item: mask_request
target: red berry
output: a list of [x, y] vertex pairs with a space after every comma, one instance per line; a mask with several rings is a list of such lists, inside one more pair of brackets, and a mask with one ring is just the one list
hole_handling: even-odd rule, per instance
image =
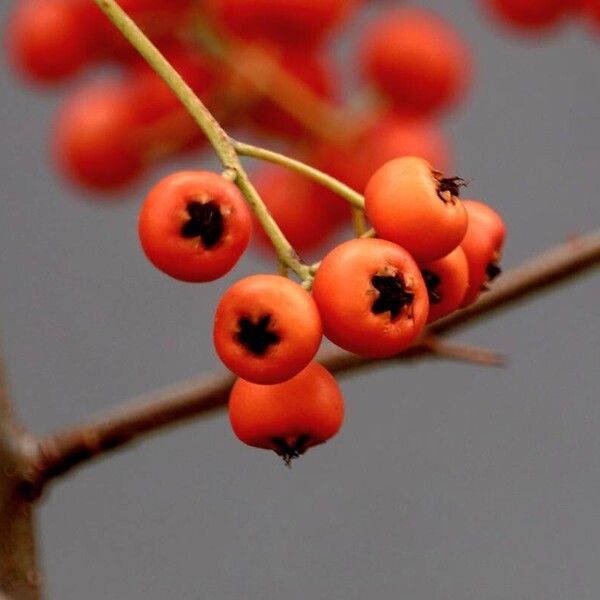
[[234, 267], [248, 245], [251, 232], [251, 216], [244, 199], [236, 186], [216, 173], [204, 171], [182, 171], [166, 177], [153, 187], [143, 203], [139, 218], [139, 235], [143, 250], [148, 258], [156, 267], [172, 277], [183, 281], [194, 282], [212, 281], [224, 275]]
[[226, 366], [239, 376], [254, 383], [269, 384], [282, 382], [294, 376], [312, 360], [319, 346], [322, 336], [322, 326], [318, 310], [310, 294], [299, 285], [286, 278], [275, 275], [254, 275], [241, 280], [226, 291], [217, 308], [214, 325], [214, 342], [217, 353]]
[[490, 207], [480, 202], [466, 199], [463, 203], [468, 214], [468, 228], [461, 245], [467, 259], [469, 271], [469, 286], [462, 305], [465, 306], [475, 301], [481, 292], [487, 290], [487, 284], [501, 273], [499, 262], [506, 234], [506, 227], [500, 215]]
[[429, 306], [427, 289], [417, 265], [406, 250], [390, 242], [379, 239], [354, 239], [337, 246], [323, 259], [314, 279], [313, 296], [321, 314], [324, 332], [331, 341], [350, 352], [369, 357], [384, 357], [396, 354], [408, 347], [421, 332], [426, 322]]
[[71, 0], [18, 0], [8, 22], [8, 51], [15, 66], [20, 73], [40, 82], [53, 83], [62, 81], [79, 73], [94, 56], [93, 37], [85, 26], [86, 21], [81, 18], [81, 12], [77, 3]]
[[460, 245], [449, 254], [438, 260], [419, 265], [428, 291], [430, 308], [427, 322], [430, 323], [451, 313], [460, 307], [466, 294], [469, 282], [469, 270], [467, 260]]
[[453, 105], [465, 92], [470, 80], [471, 62], [469, 53], [463, 41], [451, 26], [434, 13], [420, 9], [406, 8], [407, 9], [385, 11], [368, 29], [361, 47], [361, 55], [365, 74], [391, 101], [398, 110], [412, 116], [427, 116]]
[[288, 465], [290, 460], [303, 454], [309, 448], [325, 442], [334, 436], [340, 429], [344, 415], [344, 401], [340, 390], [333, 376], [324, 368], [316, 362], [312, 362], [292, 378], [284, 382], [271, 385], [261, 385], [238, 379], [232, 388], [229, 400], [229, 417], [232, 428], [237, 437], [247, 445], [272, 450], [281, 456]]
[[59, 166], [72, 180], [84, 186], [98, 190], [112, 190], [130, 184], [140, 176], [143, 170], [143, 166], [139, 150], [136, 145], [134, 128], [136, 121], [135, 106], [130, 102], [130, 98], [121, 85], [99, 82], [76, 91], [64, 104], [58, 116], [54, 129], [54, 153]]
[[424, 159], [417, 157], [402, 157], [387, 162], [372, 176], [365, 190], [365, 212], [379, 236], [400, 245], [413, 255], [418, 262], [427, 262], [439, 259], [449, 253], [458, 246], [465, 234], [467, 226], [467, 215], [464, 207], [458, 198], [459, 188], [462, 183], [461, 178], [445, 178], [442, 173], [435, 171]]

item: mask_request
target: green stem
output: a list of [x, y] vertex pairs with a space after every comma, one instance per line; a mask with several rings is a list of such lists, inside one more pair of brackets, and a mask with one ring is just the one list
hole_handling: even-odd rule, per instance
[[285, 265], [282, 261], [278, 260], [277, 263], [277, 273], [283, 277], [287, 277], [288, 275], [288, 270], [287, 265]]
[[378, 236], [377, 235], [376, 231], [372, 228], [363, 233], [360, 237], [363, 238], [375, 238]]
[[310, 278], [309, 268], [298, 257], [295, 251], [269, 213], [258, 193], [250, 181], [238, 157], [232, 140], [193, 91], [129, 16], [123, 10], [115, 0], [94, 0], [101, 10], [131, 44], [165, 82], [181, 102], [209, 140], [223, 166], [229, 175], [235, 175], [235, 181], [269, 238], [279, 258], [304, 281]]
[[263, 160], [283, 166], [293, 171], [297, 172], [329, 189], [343, 198], [353, 207], [360, 210], [364, 209], [364, 200], [363, 196], [348, 186], [331, 176], [326, 174], [321, 171], [302, 162], [276, 152], [249, 144], [233, 140], [234, 147], [238, 155], [250, 157]]
[[270, 240], [276, 252], [278, 259], [299, 276], [303, 282], [312, 279], [309, 267], [300, 260], [296, 252], [283, 233], [269, 212], [241, 165], [238, 169], [238, 176], [236, 182], [256, 216]]
[[165, 82], [185, 107], [207, 137], [225, 168], [234, 168], [236, 155], [228, 136], [213, 116], [179, 74], [171, 65], [115, 0], [94, 0], [99, 7], [114, 25]]
[[365, 223], [364, 212], [357, 208], [353, 207], [351, 212], [353, 227], [356, 237], [359, 238], [363, 237], [366, 231], [366, 227]]

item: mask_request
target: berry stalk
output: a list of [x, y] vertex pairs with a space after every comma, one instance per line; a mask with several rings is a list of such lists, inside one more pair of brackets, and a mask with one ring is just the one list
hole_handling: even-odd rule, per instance
[[238, 155], [259, 159], [279, 165], [287, 168], [298, 173], [332, 191], [344, 199], [354, 208], [364, 210], [364, 200], [363, 196], [348, 186], [337, 179], [323, 172], [300, 161], [274, 151], [234, 140], [233, 144]]

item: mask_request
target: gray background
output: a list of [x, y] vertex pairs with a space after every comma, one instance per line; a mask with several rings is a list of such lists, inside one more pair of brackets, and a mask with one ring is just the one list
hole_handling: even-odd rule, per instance
[[[197, 599], [201, 598], [300, 599], [408, 598], [413, 600], [596, 599], [600, 596], [600, 412], [597, 350], [600, 280], [595, 274], [461, 333], [460, 338], [510, 353], [510, 369], [493, 370], [436, 362], [410, 367], [390, 367], [342, 381], [348, 405], [346, 426], [334, 441], [305, 455], [289, 472], [274, 455], [247, 448], [234, 439], [223, 416], [191, 424], [83, 469], [51, 490], [41, 508], [41, 545], [50, 599]], [[268, 267], [249, 257], [227, 280], [203, 287], [174, 283], [153, 270], [140, 255], [135, 232], [137, 204], [149, 184], [148, 180], [121, 202], [94, 202], [59, 181], [51, 170], [45, 146], [49, 121], [61, 93], [36, 93], [16, 81], [4, 64], [0, 76], [0, 242], [0, 315], [15, 397], [25, 421], [38, 433], [75, 421], [127, 397], [181, 378], [219, 368], [209, 339], [215, 299], [234, 278]], [[571, 234], [597, 226], [600, 153], [600, 44], [578, 23], [538, 45], [496, 32], [467, 0], [419, 2], [437, 9], [460, 27], [476, 53], [477, 78], [468, 102], [447, 122], [461, 175], [475, 178], [469, 193], [485, 198], [504, 213], [510, 232], [505, 261], [507, 267]], [[0, 15], [4, 23], [8, 1], [3, 0]]]

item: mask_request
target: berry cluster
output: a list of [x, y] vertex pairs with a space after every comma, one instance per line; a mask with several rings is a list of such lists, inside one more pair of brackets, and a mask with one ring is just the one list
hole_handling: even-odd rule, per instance
[[[449, 149], [433, 120], [458, 103], [468, 88], [472, 68], [468, 50], [454, 29], [432, 12], [414, 8], [383, 8], [366, 28], [357, 47], [356, 67], [367, 93], [360, 109], [343, 107], [334, 71], [328, 63], [327, 43], [336, 28], [364, 3], [357, 0], [119, 0], [122, 7], [156, 45], [173, 69], [183, 78], [203, 110], [195, 114], [226, 168], [222, 174], [196, 170], [178, 171], [155, 184], [141, 207], [138, 226], [142, 249], [154, 267], [184, 282], [209, 282], [228, 274], [246, 250], [253, 232], [275, 250], [287, 276], [288, 266], [301, 278], [299, 282], [280, 275], [258, 274], [239, 280], [221, 297], [214, 319], [214, 348], [224, 364], [239, 377], [231, 392], [230, 417], [234, 431], [244, 443], [277, 451], [287, 462], [332, 437], [342, 424], [345, 405], [334, 378], [314, 360], [324, 335], [337, 346], [364, 357], [383, 358], [401, 353], [423, 335], [425, 325], [471, 303], [500, 271], [498, 264], [506, 228], [496, 212], [480, 202], [458, 199], [465, 180], [442, 175], [449, 170]], [[40, 82], [54, 84], [69, 80], [95, 65], [118, 64], [118, 77], [84, 84], [69, 95], [54, 127], [53, 149], [58, 163], [73, 180], [93, 189], [110, 191], [132, 183], [153, 164], [207, 143], [200, 130], [172, 92], [182, 90], [181, 82], [166, 84], [122, 39], [91, 0], [18, 0], [9, 25], [10, 51], [19, 71]], [[257, 169], [250, 182], [237, 158], [240, 144], [229, 137], [218, 123], [281, 139], [296, 156], [317, 167], [319, 184], [328, 172], [334, 179], [325, 187], [303, 177], [310, 167], [298, 162], [294, 171], [272, 166]], [[352, 204], [356, 238], [333, 247], [320, 261], [308, 266], [297, 256], [316, 249], [351, 214], [342, 197]], [[154, 54], [153, 67], [166, 62]], [[292, 161], [280, 155], [287, 167]]]
[[[232, 426], [242, 441], [254, 446], [273, 449], [287, 461], [335, 434], [341, 425], [344, 404], [332, 376], [313, 361], [324, 335], [339, 347], [365, 357], [382, 358], [401, 353], [423, 333], [425, 325], [473, 302], [500, 271], [498, 263], [505, 236], [504, 222], [492, 208], [478, 201], [458, 199], [463, 179], [445, 177], [420, 157], [404, 156], [387, 162], [369, 179], [365, 193], [365, 214], [374, 227], [373, 237], [361, 237], [336, 245], [314, 268], [302, 285], [279, 275], [258, 274], [240, 280], [227, 290], [217, 306], [214, 323], [214, 346], [223, 363], [240, 378], [233, 389], [230, 411]], [[170, 276], [186, 281], [210, 281], [225, 274], [234, 266], [248, 244], [252, 220], [239, 189], [227, 179], [211, 172], [179, 172], [160, 181], [147, 196], [140, 213], [139, 230], [142, 247], [152, 263]]]
[[[467, 47], [452, 27], [432, 12], [416, 8], [384, 9], [368, 24], [356, 49], [356, 82], [364, 85], [364, 102], [350, 112], [341, 101], [349, 93], [343, 89], [329, 52], [334, 35], [366, 2], [362, 0], [121, 0], [119, 4], [143, 30], [222, 124], [264, 137], [275, 137], [287, 143], [288, 151], [362, 191], [370, 175], [387, 160], [405, 154], [422, 156], [440, 168], [450, 168], [449, 146], [433, 120], [455, 105], [469, 87], [470, 59]], [[108, 193], [138, 181], [154, 164], [208, 147], [200, 131], [169, 89], [110, 24], [93, 0], [16, 0], [7, 30], [9, 56], [18, 72], [32, 81], [54, 87], [86, 76], [84, 82], [70, 91], [52, 126], [52, 153], [57, 167], [73, 183]], [[315, 186], [299, 185], [295, 176], [259, 169], [255, 177], [260, 189], [271, 188], [264, 198], [274, 215], [280, 210], [289, 189], [295, 189], [297, 214], [308, 215], [318, 203], [323, 214], [318, 240], [335, 228], [347, 213]], [[315, 247], [316, 240], [299, 239], [301, 251]], [[294, 238], [294, 226], [288, 227], [284, 216], [281, 229]], [[92, 70], [101, 71], [103, 75], [89, 81]], [[110, 65], [112, 75], [107, 75], [105, 66]], [[274, 177], [280, 185], [269, 185]]]
[[508, 28], [525, 33], [543, 33], [553, 31], [570, 19], [580, 16], [588, 20], [596, 30], [600, 28], [600, 0], [480, 0], [485, 11], [489, 13], [490, 17], [498, 21]]

